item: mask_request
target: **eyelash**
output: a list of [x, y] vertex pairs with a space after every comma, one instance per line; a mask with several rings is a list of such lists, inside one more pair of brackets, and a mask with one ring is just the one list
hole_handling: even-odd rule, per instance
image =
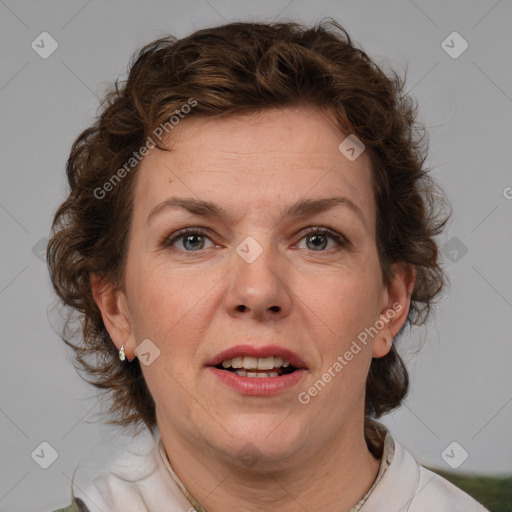
[[[327, 235], [337, 243], [341, 248], [346, 248], [350, 243], [346, 237], [335, 231], [324, 226], [317, 226], [304, 233], [299, 241], [313, 234], [318, 234]], [[185, 228], [169, 236], [164, 238], [162, 245], [165, 247], [170, 247], [178, 240], [186, 235], [197, 234], [208, 237], [211, 240], [208, 229], [197, 227], [192, 228]], [[185, 252], [201, 252], [200, 251], [182, 251]], [[313, 252], [329, 252], [327, 251], [310, 251]]]

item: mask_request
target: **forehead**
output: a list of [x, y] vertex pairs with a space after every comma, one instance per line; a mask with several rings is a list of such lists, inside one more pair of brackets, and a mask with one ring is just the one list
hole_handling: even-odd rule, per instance
[[141, 163], [137, 172], [134, 212], [135, 216], [146, 216], [156, 205], [170, 197], [192, 197], [221, 204], [226, 210], [241, 208], [260, 216], [272, 216], [276, 205], [285, 205], [306, 197], [319, 198], [341, 195], [348, 197], [361, 208], [369, 226], [373, 225], [374, 209], [369, 158], [364, 152], [352, 162], [337, 148], [347, 135], [340, 130], [326, 112], [311, 109], [282, 109], [263, 110], [254, 114], [217, 118], [193, 116], [180, 122], [172, 131], [168, 140], [170, 151], [151, 150]]

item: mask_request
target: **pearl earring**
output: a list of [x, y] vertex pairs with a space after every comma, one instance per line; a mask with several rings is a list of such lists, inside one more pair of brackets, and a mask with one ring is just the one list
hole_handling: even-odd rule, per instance
[[126, 358], [124, 346], [123, 344], [121, 348], [119, 351], [119, 358], [121, 361], [125, 361]]

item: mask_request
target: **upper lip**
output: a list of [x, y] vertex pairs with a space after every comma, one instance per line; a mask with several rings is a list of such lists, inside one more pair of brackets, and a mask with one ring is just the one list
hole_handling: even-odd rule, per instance
[[207, 362], [207, 366], [217, 366], [225, 360], [237, 357], [249, 356], [252, 357], [263, 358], [273, 356], [279, 357], [289, 362], [294, 368], [306, 368], [304, 361], [294, 352], [288, 349], [274, 345], [269, 345], [258, 347], [251, 345], [237, 345], [219, 353]]

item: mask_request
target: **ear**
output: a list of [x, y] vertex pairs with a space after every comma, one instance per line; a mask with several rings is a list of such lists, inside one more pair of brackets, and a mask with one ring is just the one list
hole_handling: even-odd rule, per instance
[[115, 290], [113, 284], [101, 278], [95, 274], [91, 274], [90, 280], [93, 296], [96, 303], [101, 312], [104, 324], [118, 350], [124, 345], [126, 357], [130, 361], [135, 357], [134, 352], [136, 345], [133, 333], [132, 323], [125, 294], [119, 290]]
[[393, 277], [391, 282], [383, 291], [383, 297], [379, 320], [375, 323], [378, 328], [378, 334], [375, 339], [373, 347], [373, 358], [379, 358], [385, 356], [391, 349], [394, 338], [406, 321], [409, 311], [412, 292], [414, 288], [416, 273], [412, 265], [400, 262], [393, 264]]

